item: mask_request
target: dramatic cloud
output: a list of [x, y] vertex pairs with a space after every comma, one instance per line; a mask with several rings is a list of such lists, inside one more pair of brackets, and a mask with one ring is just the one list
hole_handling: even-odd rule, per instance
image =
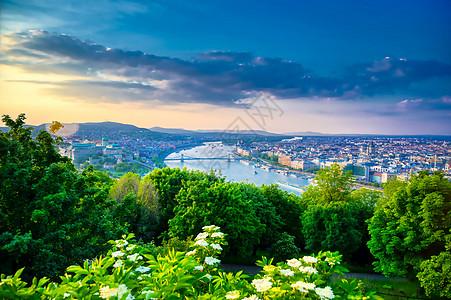
[[[437, 79], [451, 81], [451, 66], [435, 61], [427, 61], [386, 58], [380, 61], [352, 66], [347, 69], [343, 76], [335, 78], [322, 77], [304, 68], [301, 64], [279, 58], [257, 57], [247, 52], [229, 52], [217, 51], [200, 54], [189, 60], [160, 56], [139, 51], [128, 51], [110, 48], [62, 34], [55, 34], [44, 31], [29, 31], [9, 37], [10, 41], [3, 55], [2, 63], [17, 66], [29, 71], [62, 74], [73, 73], [85, 78], [71, 81], [53, 83], [55, 93], [92, 101], [101, 99], [106, 102], [147, 101], [159, 101], [167, 103], [207, 103], [224, 106], [232, 106], [241, 105], [242, 99], [255, 92], [267, 92], [279, 98], [284, 98], [357, 99], [379, 95], [410, 95], [414, 97], [422, 98], [423, 94], [412, 95], [411, 85]], [[423, 106], [421, 99], [398, 103], [396, 107], [400, 112], [415, 106]], [[451, 84], [445, 85], [436, 93], [441, 93], [440, 97], [451, 94]], [[427, 105], [443, 106], [443, 101], [432, 102]]]

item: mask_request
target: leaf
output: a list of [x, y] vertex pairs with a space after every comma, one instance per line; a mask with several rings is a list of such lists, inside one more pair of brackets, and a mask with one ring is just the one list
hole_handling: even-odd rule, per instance
[[77, 274], [79, 274], [88, 275], [89, 273], [88, 271], [79, 266], [69, 266], [67, 269], [68, 272], [73, 272]]

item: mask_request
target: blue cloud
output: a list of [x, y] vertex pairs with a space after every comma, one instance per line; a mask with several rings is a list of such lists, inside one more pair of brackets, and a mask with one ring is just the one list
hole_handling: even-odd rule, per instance
[[[15, 35], [17, 44], [5, 54], [20, 53], [30, 56], [38, 56], [42, 59], [37, 69], [35, 64], [30, 64], [25, 61], [10, 59], [7, 63], [14, 63], [24, 68], [56, 73], [72, 70], [90, 78], [97, 86], [102, 85], [106, 88], [117, 88], [122, 86], [118, 82], [122, 79], [125, 89], [134, 84], [134, 94], [129, 98], [131, 102], [136, 99], [136, 90], [140, 91], [139, 99], [156, 99], [169, 102], [189, 102], [208, 103], [225, 106], [236, 106], [238, 101], [253, 92], [268, 92], [280, 98], [297, 98], [308, 97], [346, 99], [360, 99], [380, 95], [408, 95], [412, 85], [438, 79], [450, 83], [451, 75], [451, 66], [437, 61], [411, 60], [386, 58], [376, 62], [358, 64], [348, 68], [341, 77], [322, 77], [298, 63], [278, 58], [258, 57], [248, 52], [214, 51], [200, 54], [188, 60], [149, 54], [139, 51], [127, 51], [120, 49], [113, 49], [91, 42], [84, 41], [68, 35], [51, 33], [44, 31], [31, 31]], [[451, 94], [451, 84], [442, 86], [442, 90], [436, 91], [441, 96]], [[92, 85], [89, 81], [82, 81], [65, 88], [75, 88]], [[121, 101], [128, 101], [126, 95], [121, 95]], [[165, 82], [159, 85], [154, 82]], [[110, 97], [114, 97], [114, 93], [110, 93]]]

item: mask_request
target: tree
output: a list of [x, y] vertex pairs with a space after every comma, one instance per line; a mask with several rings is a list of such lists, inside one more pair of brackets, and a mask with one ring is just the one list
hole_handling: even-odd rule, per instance
[[444, 297], [451, 298], [451, 257], [450, 253], [451, 247], [451, 184], [439, 171], [431, 175], [425, 170], [410, 178], [408, 184], [401, 184], [395, 181], [387, 185], [388, 192], [383, 200], [379, 202], [369, 225], [371, 240], [367, 243], [376, 260], [374, 263], [375, 269], [387, 276], [405, 276], [411, 274], [415, 274], [428, 295], [436, 293]]
[[370, 191], [366, 189], [356, 190], [352, 190], [354, 181], [350, 171], [344, 173], [337, 164], [333, 164], [331, 167], [320, 170], [316, 179], [316, 184], [308, 187], [306, 191], [302, 194], [303, 203], [306, 207], [302, 215], [302, 232], [304, 236], [306, 248], [311, 251], [328, 250], [342, 252], [348, 260], [355, 256], [360, 263], [368, 263], [371, 259], [365, 243], [368, 241], [367, 226], [366, 220], [372, 216], [377, 199], [381, 196], [379, 192]]
[[316, 185], [309, 185], [306, 190], [302, 195], [304, 200], [316, 203], [327, 203], [339, 201], [349, 201], [348, 196], [351, 192], [351, 189], [354, 182], [351, 171], [343, 173], [343, 171], [338, 164], [332, 164], [331, 168], [324, 168], [320, 170], [316, 179]]
[[175, 169], [167, 168], [155, 169], [149, 174], [144, 177], [144, 181], [150, 182], [153, 186], [157, 194], [159, 208], [161, 212], [156, 236], [161, 235], [161, 237], [167, 237], [168, 225], [169, 220], [175, 216], [174, 211], [175, 206], [177, 206], [177, 201], [174, 199], [181, 189], [184, 183], [194, 181], [207, 180], [210, 184], [214, 184], [216, 182], [222, 182], [225, 180], [212, 172], [208, 174], [200, 171], [191, 171], [186, 169], [174, 168]]
[[264, 229], [261, 233], [260, 242], [255, 245], [253, 253], [256, 255], [257, 247], [264, 248], [272, 247], [275, 242], [280, 239], [281, 230], [284, 224], [282, 218], [277, 212], [275, 205], [270, 201], [265, 196], [262, 192], [262, 189], [250, 183], [243, 182], [238, 184], [241, 192], [243, 196], [243, 200], [252, 203], [255, 214], [260, 223], [264, 225]]
[[110, 190], [110, 196], [118, 201], [121, 201], [126, 195], [130, 194], [130, 193], [135, 195], [138, 194], [139, 186], [140, 186], [141, 178], [138, 174], [132, 173], [128, 173], [124, 174], [119, 180], [114, 183]]
[[0, 133], [0, 265], [2, 272], [6, 271], [10, 272], [26, 266], [28, 271], [35, 275], [44, 276], [55, 276], [68, 265], [81, 262], [103, 252], [108, 248], [107, 241], [118, 237], [127, 232], [127, 228], [112, 218], [110, 212], [116, 208], [108, 196], [108, 189], [111, 179], [103, 173], [94, 171], [90, 167], [80, 175], [68, 158], [61, 157], [55, 149], [55, 142], [47, 131], [40, 131], [33, 139], [32, 128], [24, 128], [25, 115], [21, 113], [15, 121], [6, 115], [1, 119], [11, 130]]
[[299, 247], [303, 248], [305, 245], [302, 230], [301, 231], [302, 225], [300, 217], [305, 209], [300, 197], [282, 190], [277, 185], [271, 184], [273, 185], [263, 185], [260, 189], [262, 194], [276, 210], [275, 214], [281, 217], [282, 225], [279, 231], [287, 233], [295, 238], [294, 243]]
[[110, 197], [116, 200], [117, 204], [121, 207], [119, 215], [122, 222], [130, 224], [130, 230], [135, 234], [138, 239], [141, 239], [145, 242], [149, 242], [156, 237], [156, 229], [161, 215], [157, 194], [152, 184], [148, 178], [143, 180], [141, 178], [138, 174], [132, 173], [126, 173], [117, 181], [113, 185], [110, 190]]
[[228, 232], [227, 240], [230, 246], [230, 254], [234, 255], [247, 256], [252, 255], [254, 248], [258, 244], [266, 226], [261, 223], [257, 216], [253, 203], [247, 199], [245, 194], [238, 183], [232, 183], [216, 182], [212, 184], [206, 179], [200, 181], [195, 181], [186, 182], [176, 197], [176, 201], [178, 204], [174, 209], [175, 216], [169, 222], [169, 235], [173, 237], [177, 236], [184, 239], [197, 233], [206, 224], [214, 224], [220, 227], [223, 231]]
[[358, 250], [361, 246], [362, 232], [358, 230], [358, 222], [353, 213], [353, 204], [342, 202], [334, 202], [322, 205], [310, 205], [302, 215], [302, 232], [305, 238], [306, 249], [312, 252], [320, 251], [322, 249], [330, 251], [338, 251], [349, 259], [350, 255]]

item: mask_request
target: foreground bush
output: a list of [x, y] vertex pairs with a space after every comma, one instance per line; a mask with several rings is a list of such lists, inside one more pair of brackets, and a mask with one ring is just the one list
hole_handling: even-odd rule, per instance
[[133, 214], [134, 203], [122, 203], [118, 204], [108, 196], [108, 189], [113, 180], [103, 173], [89, 169], [80, 174], [67, 157], [62, 157], [55, 149], [55, 141], [48, 132], [40, 130], [34, 138], [32, 128], [25, 128], [25, 117], [22, 113], [15, 121], [8, 116], [3, 116], [2, 121], [11, 129], [7, 132], [0, 132], [0, 273], [12, 273], [26, 266], [23, 276], [27, 278], [48, 276], [55, 277], [63, 272], [68, 265], [79, 263], [85, 258], [89, 258], [106, 252], [109, 247], [108, 240], [119, 238], [128, 232], [129, 217], [123, 213], [129, 211]]
[[19, 278], [23, 268], [13, 276], [1, 275], [0, 290], [0, 297], [8, 299], [120, 299], [124, 300], [141, 299], [244, 299], [250, 300], [263, 299], [331, 299], [335, 298], [354, 299], [376, 299], [373, 292], [362, 295], [355, 289], [356, 283], [342, 280], [331, 286], [331, 276], [347, 270], [340, 266], [341, 254], [321, 251], [317, 256], [305, 256], [299, 259], [293, 258], [273, 266], [272, 261], [265, 258], [257, 263], [264, 270], [253, 278], [241, 273], [226, 273], [217, 268], [220, 262], [217, 258], [226, 242], [225, 235], [219, 231], [219, 226], [203, 226], [204, 232], [198, 234], [188, 253], [171, 251], [166, 255], [152, 256], [146, 248], [131, 243], [132, 234], [125, 239], [112, 241], [113, 247], [106, 257], [100, 257], [90, 261], [85, 261], [83, 266], [71, 266], [67, 268], [67, 273], [60, 277], [61, 283], [50, 282], [46, 277], [39, 280], [35, 278], [29, 286]]
[[431, 174], [427, 171], [422, 171], [411, 177], [408, 183], [393, 181], [388, 183], [384, 199], [379, 203], [369, 225], [369, 230], [371, 237], [368, 245], [376, 260], [374, 264], [376, 270], [389, 277], [400, 276], [416, 276], [427, 296], [437, 294], [447, 299], [451, 299], [451, 183], [439, 171]]

